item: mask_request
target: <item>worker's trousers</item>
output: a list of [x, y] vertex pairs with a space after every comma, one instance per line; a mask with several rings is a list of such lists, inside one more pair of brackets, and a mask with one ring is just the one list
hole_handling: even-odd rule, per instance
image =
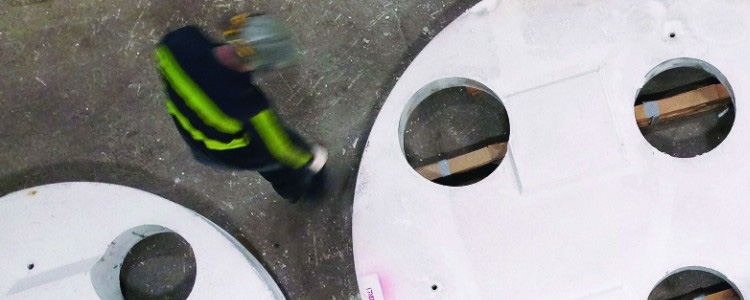
[[[309, 174], [308, 168], [294, 169], [283, 165], [274, 158], [265, 146], [257, 133], [251, 132], [251, 144], [245, 148], [221, 151], [213, 151], [194, 146], [194, 141], [181, 134], [190, 147], [194, 157], [201, 163], [220, 169], [231, 170], [247, 170], [256, 171], [272, 184], [275, 191], [285, 199], [296, 199], [310, 189], [311, 177], [316, 174]], [[287, 128], [286, 131], [293, 143], [299, 148], [310, 151], [310, 146], [295, 132]]]

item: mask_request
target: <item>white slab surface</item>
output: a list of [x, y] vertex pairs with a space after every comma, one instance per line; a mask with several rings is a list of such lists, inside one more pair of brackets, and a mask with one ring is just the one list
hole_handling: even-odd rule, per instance
[[[360, 168], [353, 212], [354, 255], [358, 278], [371, 280], [376, 274], [385, 299], [623, 299], [644, 299], [664, 277], [686, 268], [709, 270], [725, 276], [742, 293], [750, 293], [750, 205], [747, 199], [750, 186], [750, 119], [745, 104], [750, 86], [750, 44], [747, 37], [750, 1], [720, 0], [607, 1], [507, 0], [485, 1], [456, 20], [432, 41], [414, 61], [391, 92], [372, 130]], [[423, 179], [408, 165], [402, 150], [402, 122], [419, 102], [435, 90], [456, 85], [468, 85], [490, 90], [507, 106], [510, 122], [510, 152], [499, 168], [485, 180], [470, 186], [457, 188], [441, 186]], [[679, 66], [698, 66], [714, 72], [733, 89], [737, 116], [731, 133], [721, 145], [707, 154], [689, 159], [676, 159], [653, 148], [642, 136], [635, 121], [633, 106], [637, 94], [653, 71]]]
[[[279, 288], [267, 272], [253, 256], [225, 231], [196, 213], [155, 195], [129, 188], [107, 184], [85, 183], [67, 183], [38, 187], [14, 193], [0, 198], [0, 288], [0, 299], [122, 299], [119, 283], [119, 270], [125, 253], [136, 243], [146, 237], [161, 232], [176, 232], [191, 245], [196, 261], [196, 280], [189, 299], [285, 299]], [[35, 267], [30, 271], [26, 266], [32, 262]]]

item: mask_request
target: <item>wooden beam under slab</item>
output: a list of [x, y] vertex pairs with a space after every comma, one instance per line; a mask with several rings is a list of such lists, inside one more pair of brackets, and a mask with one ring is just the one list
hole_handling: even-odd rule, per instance
[[740, 296], [736, 293], [734, 289], [730, 289], [710, 295], [706, 296], [705, 300], [740, 300]]
[[[721, 83], [712, 85], [664, 99], [652, 101], [648, 103], [658, 105], [658, 120], [668, 120], [688, 116], [709, 110], [718, 106], [728, 105], [731, 101], [731, 97], [729, 92]], [[638, 125], [642, 128], [651, 125], [652, 120], [647, 113], [646, 103], [635, 106], [635, 112]]]
[[419, 168], [416, 171], [429, 180], [434, 180], [454, 174], [464, 173], [481, 167], [504, 158], [507, 151], [507, 143], [501, 143], [488, 146], [481, 149], [446, 160]]
[[[664, 99], [649, 102], [658, 105], [659, 120], [667, 120], [685, 117], [720, 106], [727, 106], [731, 101], [730, 92], [721, 84], [715, 84]], [[507, 143], [499, 143], [465, 154], [423, 167], [417, 168], [417, 172], [429, 180], [434, 180], [456, 174], [464, 173], [503, 159], [507, 150]], [[649, 127], [653, 121], [646, 113], [645, 103], [634, 107], [637, 121], [639, 127]]]

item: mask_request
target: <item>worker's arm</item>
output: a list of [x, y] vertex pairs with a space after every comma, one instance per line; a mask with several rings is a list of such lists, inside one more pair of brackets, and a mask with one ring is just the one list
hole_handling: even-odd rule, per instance
[[268, 108], [252, 118], [250, 122], [258, 134], [268, 150], [275, 159], [282, 164], [293, 169], [300, 169], [308, 165], [313, 159], [313, 155], [301, 145], [296, 145], [287, 132], [283, 125], [281, 125], [275, 113]]

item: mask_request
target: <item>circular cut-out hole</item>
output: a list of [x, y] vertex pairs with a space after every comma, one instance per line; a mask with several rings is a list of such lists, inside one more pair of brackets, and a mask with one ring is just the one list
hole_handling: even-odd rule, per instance
[[669, 34], [670, 38], [675, 38], [676, 37], [676, 33], [673, 32]]
[[736, 116], [731, 87], [725, 77], [714, 67], [704, 62], [693, 59], [678, 59], [665, 63], [654, 70], [639, 93], [635, 102], [635, 110], [636, 122], [646, 140], [654, 147], [662, 152], [678, 158], [689, 158], [704, 154], [718, 147], [729, 135]]
[[432, 285], [432, 287], [431, 287], [433, 291], [437, 291], [438, 289], [438, 285]]
[[510, 131], [508, 115], [502, 103], [486, 89], [473, 84], [439, 89], [429, 95], [412, 111], [403, 127], [403, 141], [404, 151], [408, 162], [416, 171], [426, 178], [440, 184], [450, 186], [463, 186], [475, 183], [489, 176], [499, 165], [506, 154]]
[[28, 270], [33, 270], [35, 266], [32, 262], [31, 264], [28, 264], [27, 267]]
[[122, 293], [125, 299], [187, 299], [194, 285], [196, 276], [196, 262], [192, 248], [186, 240], [176, 233], [168, 232], [153, 235], [145, 238], [132, 247], [125, 257], [120, 272], [120, 282]]
[[663, 280], [653, 289], [647, 300], [670, 300], [693, 299], [743, 299], [741, 294], [737, 291], [735, 286], [722, 275], [715, 271], [699, 268], [690, 268], [674, 273]]

